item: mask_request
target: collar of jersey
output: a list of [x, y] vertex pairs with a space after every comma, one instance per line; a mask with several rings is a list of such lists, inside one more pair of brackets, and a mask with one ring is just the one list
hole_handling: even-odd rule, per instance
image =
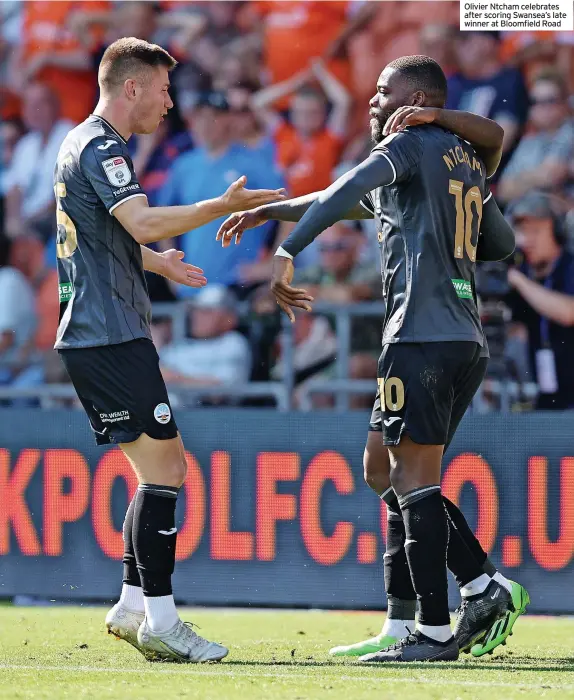
[[91, 114], [90, 116], [94, 117], [100, 120], [106, 124], [122, 141], [125, 145], [128, 142], [119, 133], [106, 119], [99, 115]]

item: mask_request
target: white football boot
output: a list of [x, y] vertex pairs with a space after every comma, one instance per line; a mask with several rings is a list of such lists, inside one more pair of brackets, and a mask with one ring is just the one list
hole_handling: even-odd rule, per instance
[[132, 611], [117, 603], [107, 614], [105, 622], [109, 634], [113, 634], [116, 638], [126, 640], [139, 651], [143, 653], [138, 640], [138, 630], [144, 620], [145, 615], [144, 612]]
[[229, 653], [227, 648], [215, 642], [210, 642], [195, 633], [190, 623], [179, 621], [172, 629], [162, 633], [156, 633], [152, 631], [144, 619], [138, 631], [137, 638], [140, 650], [149, 661], [175, 661], [191, 663], [198, 663], [210, 661], [220, 661]]

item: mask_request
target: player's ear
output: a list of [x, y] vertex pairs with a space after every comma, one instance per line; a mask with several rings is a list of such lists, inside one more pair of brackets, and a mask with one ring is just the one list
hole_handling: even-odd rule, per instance
[[136, 81], [132, 79], [127, 79], [124, 83], [124, 91], [129, 100], [134, 100], [136, 97]]
[[420, 107], [424, 105], [426, 98], [426, 96], [424, 92], [419, 90], [414, 93], [412, 99], [412, 106], [415, 106]]

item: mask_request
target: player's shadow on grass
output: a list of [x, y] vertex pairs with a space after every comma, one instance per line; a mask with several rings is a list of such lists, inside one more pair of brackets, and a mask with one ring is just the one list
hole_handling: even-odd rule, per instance
[[299, 668], [306, 667], [322, 667], [357, 668], [365, 669], [370, 668], [392, 668], [409, 666], [408, 668], [440, 672], [445, 669], [471, 671], [512, 670], [516, 672], [522, 671], [537, 672], [574, 672], [574, 657], [551, 658], [551, 665], [540, 659], [534, 659], [527, 657], [512, 656], [506, 661], [499, 659], [492, 661], [484, 660], [483, 662], [470, 660], [466, 661], [429, 663], [425, 662], [411, 662], [407, 664], [399, 662], [391, 663], [356, 663], [331, 660], [300, 659], [269, 661], [251, 661], [229, 660], [225, 662], [225, 666], [231, 665], [238, 666], [275, 666]]
[[300, 659], [294, 658], [290, 660], [259, 661], [225, 660], [224, 665], [247, 666], [275, 666], [301, 668], [302, 667], [329, 667], [342, 666], [344, 665], [328, 660], [323, 661], [312, 659]]

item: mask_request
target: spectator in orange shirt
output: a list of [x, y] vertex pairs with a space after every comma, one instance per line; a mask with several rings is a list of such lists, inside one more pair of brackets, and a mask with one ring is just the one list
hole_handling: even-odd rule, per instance
[[88, 6], [92, 9], [106, 9], [109, 3], [105, 0], [95, 0], [91, 2], [77, 2], [65, 0], [59, 2], [31, 0], [25, 3], [23, 23], [23, 41], [13, 56], [12, 69], [10, 73], [18, 92], [23, 93], [29, 83], [39, 81], [50, 86], [59, 98], [62, 117], [77, 123], [85, 119], [94, 105], [96, 79], [91, 62], [90, 54], [68, 27], [68, 21], [71, 14]]
[[520, 68], [529, 87], [535, 82], [539, 75], [551, 68], [557, 69], [571, 82], [571, 74], [574, 43], [574, 36], [573, 32], [536, 31], [504, 32], [501, 42], [501, 60], [505, 63]]
[[[353, 40], [349, 46], [355, 90], [360, 103], [361, 98], [368, 100], [372, 95], [371, 86], [376, 83], [382, 67], [399, 56], [417, 54], [435, 55], [423, 51], [422, 42], [428, 43], [428, 37], [421, 37], [421, 30], [428, 25], [459, 25], [459, 2], [450, 2], [431, 0], [386, 0], [382, 2], [367, 2], [366, 5], [371, 6], [374, 12], [364, 32]], [[439, 61], [443, 69], [448, 68]]]
[[[332, 181], [332, 172], [339, 159], [347, 133], [351, 99], [349, 92], [327, 69], [321, 61], [315, 61], [310, 68], [289, 80], [256, 93], [252, 101], [256, 111], [263, 112], [278, 99], [296, 90], [291, 104], [289, 124], [276, 115], [270, 117], [267, 111], [265, 118], [274, 131], [279, 165], [284, 169], [284, 175], [288, 191], [292, 198], [328, 187]], [[323, 93], [309, 83], [314, 76], [317, 80], [333, 106], [327, 118], [327, 105]]]
[[[270, 84], [282, 82], [291, 78], [296, 74], [305, 69], [313, 58], [323, 56], [328, 62], [328, 70], [348, 88], [351, 83], [351, 71], [346, 49], [348, 40], [367, 23], [374, 13], [377, 3], [361, 3], [345, 1], [324, 1], [309, 0], [305, 2], [294, 0], [271, 0], [251, 3], [251, 9], [261, 18], [263, 30], [263, 45], [264, 61]], [[287, 99], [283, 98], [278, 108], [285, 109], [288, 104]]]

